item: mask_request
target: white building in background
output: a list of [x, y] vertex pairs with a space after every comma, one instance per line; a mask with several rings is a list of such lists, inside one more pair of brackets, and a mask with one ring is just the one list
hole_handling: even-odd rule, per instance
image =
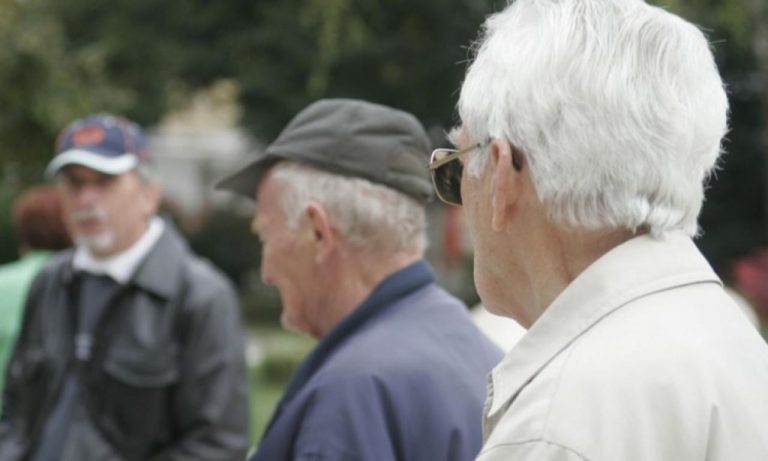
[[254, 141], [238, 124], [240, 110], [236, 103], [237, 87], [230, 81], [221, 81], [214, 84], [209, 90], [195, 95], [184, 109], [170, 114], [163, 119], [159, 125], [149, 131], [149, 147], [154, 156], [153, 169], [164, 188], [164, 195], [184, 218], [190, 219], [213, 207], [235, 204], [250, 210], [247, 200], [239, 200], [231, 194], [214, 190], [213, 186], [217, 180], [237, 170], [254, 157], [261, 148], [261, 144]]
[[236, 199], [230, 194], [214, 190], [213, 186], [217, 180], [235, 171], [253, 157], [255, 148], [246, 134], [236, 128], [181, 130], [169, 129], [161, 127], [152, 133], [149, 140], [150, 148], [154, 155], [154, 170], [163, 185], [165, 195], [186, 217], [193, 216], [204, 210], [229, 203]]
[[[156, 127], [148, 130], [149, 146], [154, 158], [154, 170], [164, 189], [164, 194], [179, 225], [189, 230], [202, 223], [201, 218], [214, 208], [226, 207], [251, 217], [254, 203], [229, 192], [214, 190], [213, 186], [220, 179], [236, 171], [256, 157], [257, 153], [265, 148], [264, 144], [255, 140], [238, 125], [241, 110], [237, 103], [237, 85], [225, 79], [214, 84], [207, 90], [194, 95], [183, 108], [166, 116]], [[427, 257], [434, 265], [439, 282], [451, 292], [473, 303], [475, 298], [470, 262], [472, 249], [464, 226], [460, 210], [452, 210], [435, 201], [427, 208], [429, 239]]]

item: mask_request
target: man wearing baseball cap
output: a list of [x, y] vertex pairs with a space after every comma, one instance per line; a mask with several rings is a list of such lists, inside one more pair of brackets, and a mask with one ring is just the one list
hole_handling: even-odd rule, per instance
[[219, 186], [257, 200], [253, 229], [263, 241], [261, 276], [266, 283], [276, 285], [283, 303], [282, 325], [320, 340], [288, 385], [252, 461], [305, 459], [326, 460], [465, 460], [474, 458], [481, 445], [480, 421], [486, 386], [485, 376], [502, 356], [499, 350], [474, 326], [464, 305], [435, 284], [433, 272], [423, 257], [425, 246], [425, 205], [432, 193], [426, 170], [429, 142], [421, 124], [409, 113], [362, 101], [338, 99], [317, 101], [300, 112], [259, 158]]
[[113, 115], [101, 114], [75, 121], [59, 135], [55, 156], [45, 172], [55, 183], [61, 197], [65, 221], [77, 248], [56, 254], [32, 284], [19, 339], [9, 365], [0, 426], [0, 457], [3, 461], [164, 460], [242, 460], [248, 445], [247, 395], [242, 334], [234, 289], [216, 269], [192, 254], [172, 225], [155, 216], [160, 202], [160, 189], [146, 170], [149, 154], [143, 133], [137, 124]]

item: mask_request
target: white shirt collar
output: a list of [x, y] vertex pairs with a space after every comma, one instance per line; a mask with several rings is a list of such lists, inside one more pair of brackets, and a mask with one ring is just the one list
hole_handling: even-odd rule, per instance
[[82, 271], [90, 273], [107, 275], [119, 283], [123, 284], [127, 283], [145, 257], [159, 239], [165, 227], [164, 221], [155, 215], [150, 221], [147, 229], [141, 237], [129, 248], [115, 255], [102, 259], [96, 258], [84, 247], [77, 247], [73, 260], [73, 268], [77, 271]]

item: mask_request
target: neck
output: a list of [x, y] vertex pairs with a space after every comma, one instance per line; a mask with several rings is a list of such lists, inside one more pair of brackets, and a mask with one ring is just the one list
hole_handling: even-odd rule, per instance
[[328, 292], [330, 299], [323, 303], [329, 310], [327, 320], [320, 331], [313, 335], [319, 338], [325, 335], [359, 306], [385, 278], [419, 260], [422, 256], [420, 252], [414, 251], [383, 255], [378, 253], [346, 251], [335, 265], [331, 266], [327, 272]]
[[507, 267], [517, 267], [517, 282], [508, 288], [516, 292], [507, 292], [504, 299], [515, 299], [512, 308], [502, 313], [513, 318], [528, 329], [545, 311], [567, 286], [595, 261], [613, 248], [634, 237], [636, 233], [623, 229], [587, 231], [558, 226], [542, 219], [536, 229], [518, 230], [504, 237], [510, 240], [519, 242], [508, 255]]

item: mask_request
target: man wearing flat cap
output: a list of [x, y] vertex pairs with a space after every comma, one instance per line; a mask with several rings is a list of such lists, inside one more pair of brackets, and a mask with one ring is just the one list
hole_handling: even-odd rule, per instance
[[425, 169], [430, 144], [419, 122], [412, 115], [388, 107], [360, 101], [339, 99], [318, 101], [301, 111], [258, 159], [219, 185], [257, 200], [253, 228], [263, 242], [261, 277], [278, 288], [283, 306], [283, 326], [320, 340], [288, 385], [252, 461], [307, 459], [320, 460], [471, 460], [480, 450], [482, 408], [486, 390], [485, 376], [502, 355], [473, 324], [464, 305], [435, 284], [433, 272], [423, 258], [425, 246], [425, 205], [432, 191]]
[[33, 281], [25, 309], [23, 324], [8, 370], [0, 426], [0, 461], [96, 461], [160, 460], [241, 461], [248, 449], [248, 406], [242, 329], [235, 292], [219, 271], [193, 254], [171, 224], [155, 216], [160, 200], [160, 189], [146, 169], [149, 156], [142, 130], [134, 123], [118, 116], [99, 114], [72, 122], [59, 137], [55, 156], [46, 170], [58, 188], [66, 224], [77, 248], [58, 253]]

